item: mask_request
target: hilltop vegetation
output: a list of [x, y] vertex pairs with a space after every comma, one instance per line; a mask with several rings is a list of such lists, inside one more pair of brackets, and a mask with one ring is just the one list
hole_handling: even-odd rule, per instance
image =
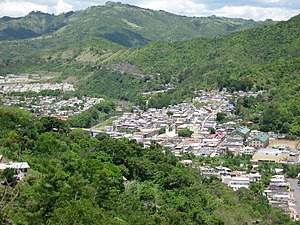
[[[262, 224], [293, 224], [288, 216], [278, 209], [272, 208], [255, 187], [250, 190], [242, 188], [235, 192], [216, 178], [199, 175], [197, 171], [182, 165], [175, 156], [167, 151], [163, 154], [163, 149], [154, 143], [146, 149], [136, 141], [112, 139], [105, 134], [101, 134], [94, 138], [81, 130], [69, 130], [66, 122], [52, 118], [37, 118], [24, 111], [14, 108], [2, 108], [0, 110], [0, 119], [4, 122], [0, 124], [0, 153], [12, 161], [27, 161], [31, 167], [29, 173], [23, 181], [13, 182], [9, 185], [0, 186], [1, 199], [0, 206], [0, 218], [1, 224], [251, 224], [255, 221], [260, 220]], [[8, 177], [10, 174], [8, 170], [4, 175]]]
[[[162, 74], [162, 79], [164, 83], [181, 83], [190, 85], [193, 80], [193, 86], [200, 86], [211, 85], [228, 87], [232, 90], [244, 88], [235, 85], [235, 81], [243, 81], [248, 80], [253, 83], [248, 85], [245, 89], [255, 87], [258, 89], [269, 89], [274, 86], [287, 76], [295, 76], [299, 68], [300, 40], [299, 36], [300, 30], [299, 24], [300, 20], [300, 15], [286, 22], [281, 22], [275, 25], [271, 25], [239, 32], [225, 36], [210, 38], [200, 38], [187, 41], [173, 43], [161, 42], [156, 42], [151, 44], [146, 47], [134, 52], [128, 59], [129, 62], [143, 69], [150, 74], [157, 73]], [[284, 70], [280, 68], [286, 67]]]
[[95, 6], [84, 10], [62, 14], [57, 16], [40, 12], [33, 12], [24, 17], [16, 18], [4, 17], [0, 19], [0, 41], [2, 41], [0, 49], [0, 74], [55, 70], [80, 77], [102, 64], [109, 64], [116, 59], [127, 58], [134, 50], [125, 48], [124, 46], [131, 47], [145, 45], [155, 40], [172, 41], [188, 39], [201, 36], [211, 36], [229, 33], [235, 31], [261, 25], [270, 22], [256, 22], [249, 20], [212, 17], [204, 18], [193, 18], [180, 16], [161, 11], [155, 11], [124, 4], [110, 2], [103, 6]]

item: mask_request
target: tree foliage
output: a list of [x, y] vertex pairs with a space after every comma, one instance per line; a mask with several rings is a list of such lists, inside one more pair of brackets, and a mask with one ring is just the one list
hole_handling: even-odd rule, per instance
[[193, 133], [193, 131], [189, 130], [191, 129], [185, 128], [178, 131], [178, 136], [183, 137], [191, 137], [191, 136]]

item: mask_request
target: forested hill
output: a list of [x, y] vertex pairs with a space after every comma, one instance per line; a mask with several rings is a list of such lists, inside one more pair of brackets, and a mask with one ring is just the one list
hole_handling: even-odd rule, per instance
[[289, 217], [278, 208], [273, 208], [269, 205], [266, 197], [262, 195], [259, 186], [253, 185], [250, 190], [244, 188], [234, 191], [215, 177], [208, 177], [200, 175], [198, 171], [182, 165], [173, 154], [167, 151], [163, 152], [160, 146], [153, 144], [147, 149], [135, 141], [124, 139], [113, 139], [103, 133], [94, 138], [81, 130], [69, 130], [65, 121], [52, 118], [35, 118], [27, 112], [16, 108], [0, 107], [0, 154], [4, 155], [5, 159], [10, 161], [29, 162], [30, 168], [26, 177], [21, 181], [17, 181], [11, 170], [7, 169], [1, 174], [1, 180], [6, 179], [5, 185], [0, 185], [0, 224], [104, 224], [120, 225], [139, 224], [226, 224], [231, 225], [252, 224], [258, 221], [262, 224], [294, 224]]
[[26, 38], [30, 38], [48, 35], [66, 35], [69, 37], [76, 36], [82, 39], [93, 37], [102, 37], [127, 47], [142, 46], [154, 40], [171, 41], [189, 39], [202, 36], [213, 36], [227, 34], [236, 31], [266, 24], [273, 22], [271, 20], [255, 22], [251, 20], [224, 18], [214, 16], [201, 18], [180, 16], [163, 11], [155, 11], [125, 4], [109, 2], [105, 5], [101, 6], [94, 6], [80, 11], [61, 14], [57, 16], [39, 12], [33, 12], [24, 17], [18, 18], [13, 18], [5, 17], [0, 20], [0, 40], [16, 40]]
[[281, 79], [299, 72], [300, 42], [300, 14], [285, 22], [279, 22], [278, 24], [261, 27], [238, 32], [224, 36], [212, 38], [200, 38], [184, 41], [170, 43], [164, 42], [155, 42], [131, 54], [127, 60], [131, 63], [143, 69], [149, 74], [162, 74], [165, 83], [173, 82], [185, 84], [191, 82], [195, 85], [212, 84], [224, 85], [223, 81], [229, 83], [239, 80], [249, 80], [259, 89], [267, 89], [276, 86], [271, 82], [280, 83]]

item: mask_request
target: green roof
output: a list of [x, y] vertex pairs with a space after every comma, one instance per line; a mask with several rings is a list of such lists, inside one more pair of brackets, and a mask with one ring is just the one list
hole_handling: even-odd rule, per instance
[[262, 142], [266, 142], [269, 138], [268, 134], [261, 132], [256, 136], [253, 138], [256, 139]]
[[250, 129], [246, 127], [242, 126], [243, 127], [240, 127], [236, 130], [239, 132], [245, 135], [249, 133], [250, 131]]

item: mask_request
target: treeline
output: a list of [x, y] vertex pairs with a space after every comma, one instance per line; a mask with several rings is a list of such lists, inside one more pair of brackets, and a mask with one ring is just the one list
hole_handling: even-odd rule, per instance
[[55, 97], [62, 96], [63, 99], [67, 99], [71, 97], [81, 97], [80, 93], [74, 91], [70, 91], [66, 92], [60, 89], [57, 89], [53, 90], [42, 90], [38, 92], [33, 91], [17, 92], [12, 92], [8, 94], [13, 96], [28, 97], [36, 97], [41, 96], [45, 97], [47, 96], [51, 96]]
[[0, 108], [0, 119], [4, 122], [0, 124], [0, 153], [11, 161], [27, 161], [31, 167], [27, 176], [13, 185], [0, 185], [0, 192], [2, 196], [0, 204], [0, 220], [2, 224], [251, 224], [255, 221], [260, 221], [264, 224], [293, 224], [288, 215], [283, 214], [281, 210], [273, 208], [268, 204], [266, 198], [253, 190], [241, 189], [235, 192], [216, 178], [212, 177], [201, 176], [198, 172], [182, 165], [175, 156], [168, 151], [153, 143], [146, 149], [136, 141], [124, 139], [113, 139], [105, 134], [100, 134], [94, 138], [81, 130], [68, 130], [68, 124], [63, 121], [52, 118], [37, 118], [32, 116], [27, 112], [14, 108]]

